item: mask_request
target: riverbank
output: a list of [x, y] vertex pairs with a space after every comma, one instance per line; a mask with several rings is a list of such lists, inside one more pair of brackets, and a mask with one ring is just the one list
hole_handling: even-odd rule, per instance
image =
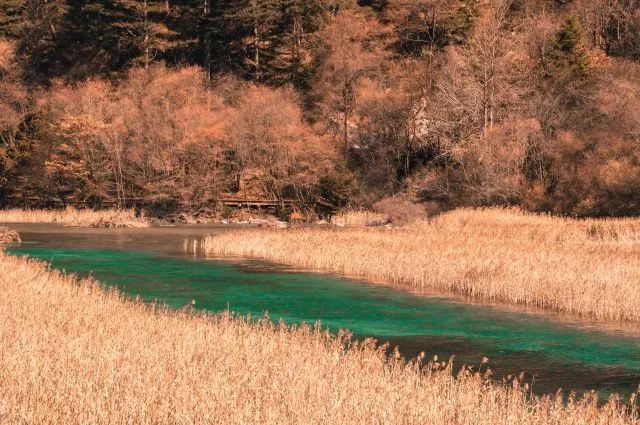
[[118, 228], [141, 227], [147, 227], [151, 224], [145, 217], [137, 215], [133, 209], [108, 209], [104, 210], [78, 209], [72, 207], [68, 207], [64, 209], [40, 210], [8, 209], [0, 210], [0, 223], [56, 223], [71, 227], [89, 227], [104, 228], [113, 227]]
[[346, 346], [346, 341], [313, 329], [273, 325], [267, 320], [256, 323], [225, 314], [213, 316], [188, 310], [174, 311], [129, 300], [114, 291], [101, 289], [97, 282], [76, 279], [48, 269], [44, 264], [0, 254], [0, 347], [0, 422], [5, 423], [310, 423], [336, 423], [529, 424], [639, 423], [639, 419], [614, 401], [599, 409], [592, 397], [564, 404], [558, 396], [528, 398], [526, 389], [517, 385], [501, 386], [489, 383], [481, 376], [468, 372], [453, 377], [449, 365], [438, 361], [421, 370], [398, 359], [388, 359], [371, 345]]
[[540, 308], [606, 322], [623, 321], [640, 323], [640, 219], [576, 220], [523, 213], [516, 210], [491, 209], [481, 210], [462, 209], [404, 227], [376, 229], [356, 227], [337, 229], [312, 228], [241, 230], [206, 237], [201, 244], [201, 250], [210, 255], [253, 257], [298, 267], [324, 270], [424, 292], [432, 290], [456, 293], [478, 300]]

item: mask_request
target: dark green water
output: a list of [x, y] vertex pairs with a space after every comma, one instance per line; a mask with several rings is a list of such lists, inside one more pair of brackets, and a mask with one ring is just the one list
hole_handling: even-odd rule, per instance
[[499, 308], [470, 305], [441, 298], [428, 298], [327, 275], [295, 272], [253, 261], [231, 263], [189, 256], [180, 252], [182, 239], [217, 230], [193, 228], [124, 231], [72, 230], [43, 226], [23, 226], [20, 230], [25, 243], [10, 250], [14, 254], [24, 255], [49, 261], [54, 267], [84, 276], [90, 275], [131, 295], [148, 300], [159, 300], [177, 308], [196, 302], [195, 307], [214, 311], [229, 310], [258, 317], [267, 312], [273, 320], [283, 320], [289, 323], [321, 323], [332, 330], [347, 328], [358, 337], [370, 336], [398, 345], [405, 356], [412, 357], [424, 350], [428, 356], [436, 354], [443, 359], [455, 354], [457, 363], [479, 364], [483, 356], [490, 357], [490, 366], [497, 378], [525, 370], [537, 393], [552, 392], [559, 389], [582, 391], [594, 389], [605, 395], [611, 392], [630, 393], [640, 384], [640, 337], [620, 332], [591, 330], [582, 326], [571, 326], [535, 314], [510, 311]]

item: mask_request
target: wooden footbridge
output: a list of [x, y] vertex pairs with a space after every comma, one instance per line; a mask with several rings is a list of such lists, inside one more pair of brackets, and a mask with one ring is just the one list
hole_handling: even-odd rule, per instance
[[[302, 209], [303, 203], [294, 199], [270, 199], [248, 198], [222, 198], [217, 201], [220, 206], [231, 208], [239, 208], [264, 210], [275, 209], [285, 207], [293, 209]], [[334, 212], [337, 208], [337, 207], [321, 199], [315, 199], [310, 203], [318, 208]]]
[[247, 199], [239, 198], [222, 198], [217, 201], [218, 204], [224, 207], [235, 208], [258, 209], [266, 209], [286, 207], [295, 208], [299, 206], [299, 202], [292, 199], [284, 199], [280, 200], [272, 199], [246, 198]]

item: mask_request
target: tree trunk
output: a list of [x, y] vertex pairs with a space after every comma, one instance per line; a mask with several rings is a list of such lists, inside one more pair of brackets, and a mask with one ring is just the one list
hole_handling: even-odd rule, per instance
[[483, 130], [485, 133], [488, 128], [489, 124], [489, 110], [488, 77], [486, 68], [485, 64], [483, 72], [483, 79], [482, 83], [483, 89], [483, 100], [482, 98], [483, 106]]
[[206, 27], [204, 37], [204, 67], [207, 81], [211, 81], [211, 44], [209, 28]]
[[349, 110], [348, 87], [346, 84], [343, 90], [343, 110], [344, 114], [343, 121], [343, 155], [346, 160], [348, 152], [349, 134], [348, 130]]
[[144, 52], [145, 68], [148, 68], [150, 61], [149, 37], [148, 14], [148, 7], [147, 0], [144, 0], [143, 5], [144, 27]]
[[257, 22], [254, 22], [254, 59], [255, 75], [255, 79], [259, 81], [261, 80], [260, 54], [260, 41], [259, 36], [260, 38]]
[[118, 206], [122, 209], [125, 205], [126, 200], [125, 196], [122, 163], [122, 156], [120, 146], [117, 146], [116, 159], [117, 173], [116, 182], [117, 198]]

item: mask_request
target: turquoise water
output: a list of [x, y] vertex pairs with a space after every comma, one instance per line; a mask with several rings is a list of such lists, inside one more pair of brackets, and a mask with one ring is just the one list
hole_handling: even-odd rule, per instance
[[456, 354], [456, 363], [479, 364], [483, 356], [490, 357], [490, 365], [497, 378], [522, 371], [528, 372], [527, 379], [533, 380], [533, 390], [540, 393], [553, 392], [559, 388], [580, 391], [595, 389], [605, 394], [613, 391], [630, 394], [640, 383], [640, 338], [619, 333], [590, 330], [557, 322], [545, 317], [497, 308], [466, 304], [441, 298], [429, 298], [333, 276], [289, 271], [252, 260], [236, 264], [180, 254], [179, 245], [184, 233], [154, 234], [150, 229], [147, 233], [103, 232], [48, 233], [46, 227], [30, 233], [28, 228], [22, 232], [25, 243], [9, 252], [50, 261], [53, 267], [84, 276], [91, 275], [108, 285], [116, 286], [124, 293], [147, 300], [158, 300], [178, 309], [196, 300], [195, 307], [213, 311], [229, 310], [258, 317], [267, 312], [272, 319], [295, 323], [319, 321], [332, 332], [345, 327], [359, 337], [369, 336], [398, 345], [404, 356], [412, 357], [424, 350], [428, 356], [436, 354], [443, 358]]

